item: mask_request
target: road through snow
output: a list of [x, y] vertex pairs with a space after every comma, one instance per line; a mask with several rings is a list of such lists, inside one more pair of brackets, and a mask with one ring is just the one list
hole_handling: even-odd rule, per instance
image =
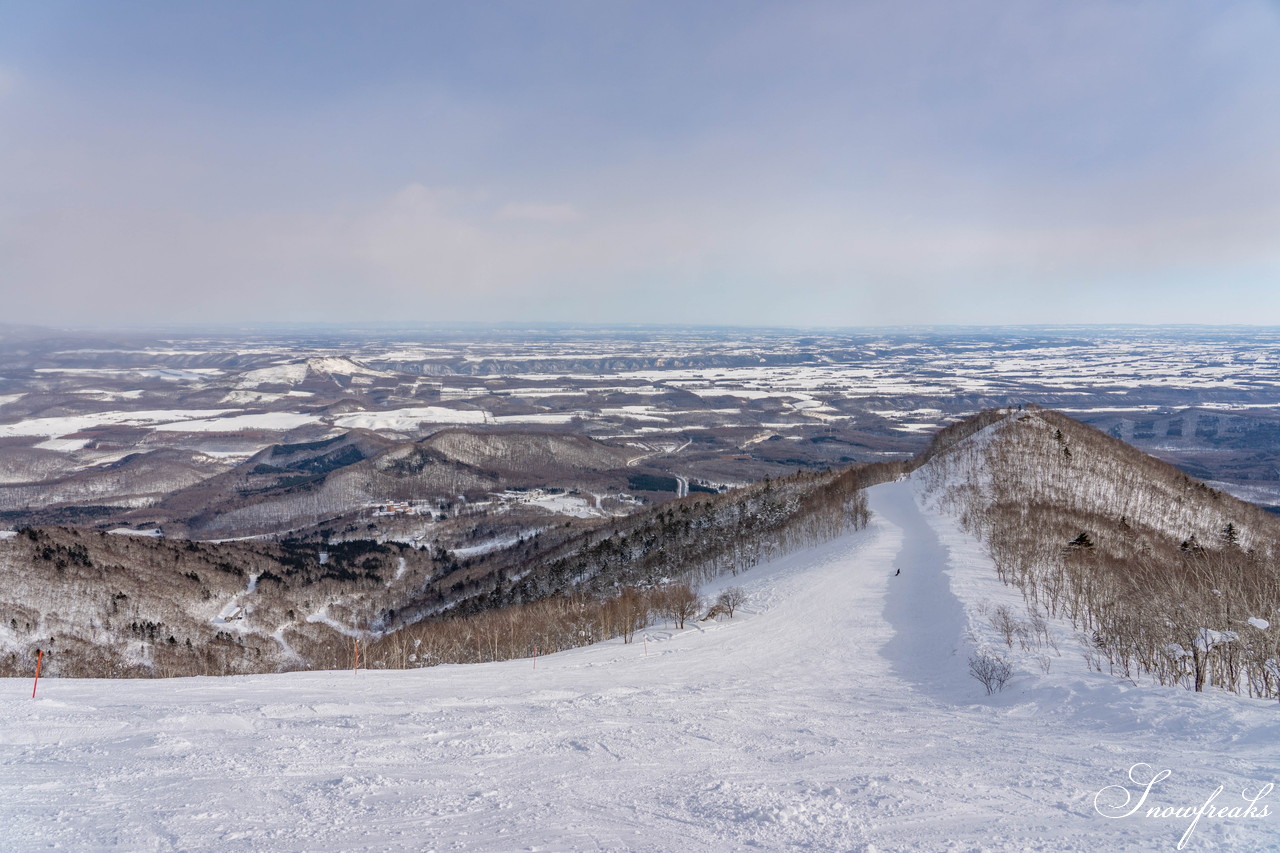
[[[32, 702], [29, 681], [0, 680], [0, 823], [7, 850], [412, 851], [743, 850], [877, 851], [898, 850], [1173, 850], [1190, 820], [1102, 817], [1093, 796], [1141, 762], [1173, 772], [1150, 795], [1160, 805], [1194, 806], [1223, 784], [1219, 806], [1280, 777], [1274, 704], [1132, 685], [1092, 672], [1066, 653], [1047, 674], [1019, 669], [1008, 690], [991, 698], [965, 672], [977, 605], [1013, 595], [995, 580], [979, 549], [947, 519], [920, 510], [911, 482], [872, 489], [870, 528], [712, 585], [742, 585], [751, 598], [736, 618], [680, 630], [651, 629], [649, 647], [615, 641], [532, 660], [390, 672], [338, 672], [146, 681], [48, 680]], [[1280, 845], [1279, 818], [1202, 820], [1185, 849], [1261, 850]]]

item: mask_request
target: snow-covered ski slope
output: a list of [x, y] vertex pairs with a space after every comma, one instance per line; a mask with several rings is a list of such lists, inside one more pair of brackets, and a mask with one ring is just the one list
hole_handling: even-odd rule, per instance
[[[751, 601], [736, 618], [680, 630], [651, 629], [649, 643], [612, 641], [539, 659], [394, 672], [338, 672], [146, 681], [44, 680], [34, 701], [30, 681], [0, 680], [0, 846], [7, 850], [375, 851], [1002, 850], [1086, 851], [1175, 850], [1193, 818], [1145, 816], [1148, 807], [1198, 808], [1222, 785], [1213, 806], [1238, 807], [1237, 816], [1201, 818], [1182, 849], [1248, 851], [1280, 848], [1280, 794], [1265, 794], [1246, 817], [1244, 799], [1280, 778], [1280, 728], [1274, 703], [1129, 684], [1088, 670], [1069, 632], [1060, 628], [1048, 674], [1025, 652], [1006, 691], [990, 698], [967, 673], [967, 658], [977, 644], [998, 641], [977, 608], [1020, 599], [997, 582], [980, 549], [947, 519], [921, 510], [911, 482], [875, 487], [870, 528], [723, 581], [745, 586]], [[1139, 797], [1139, 783], [1166, 769], [1136, 814], [1112, 819], [1126, 810], [1120, 785]]]

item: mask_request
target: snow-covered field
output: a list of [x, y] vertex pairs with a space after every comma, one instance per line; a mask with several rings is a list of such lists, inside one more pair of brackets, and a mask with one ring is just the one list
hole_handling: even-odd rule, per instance
[[[911, 482], [873, 489], [870, 528], [723, 581], [746, 587], [751, 600], [736, 618], [677, 631], [660, 627], [630, 646], [618, 640], [534, 660], [392, 672], [362, 671], [140, 682], [45, 680], [33, 701], [30, 681], [0, 680], [0, 817], [5, 849], [277, 851], [880, 850], [1175, 850], [1262, 850], [1280, 847], [1280, 797], [1265, 788], [1280, 777], [1280, 711], [1274, 703], [1135, 685], [1089, 672], [1064, 629], [1048, 672], [1022, 659], [1007, 690], [990, 698], [966, 672], [972, 645], [997, 641], [978, 610], [1018, 598], [998, 583], [977, 546], [947, 520], [920, 509]], [[1238, 808], [1231, 815], [1194, 818], [1146, 816], [1149, 807], [1199, 809], [1221, 787], [1211, 806]], [[1131, 816], [1145, 783], [1164, 772]], [[1259, 794], [1252, 817], [1242, 796]]]

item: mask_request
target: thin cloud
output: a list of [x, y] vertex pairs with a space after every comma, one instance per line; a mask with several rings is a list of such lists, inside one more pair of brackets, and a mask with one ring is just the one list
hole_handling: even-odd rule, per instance
[[[712, 12], [715, 4], [663, 4], [626, 19], [622, 7], [548, 4], [528, 13], [547, 26], [537, 40], [488, 13], [414, 11], [417, 28], [392, 66], [385, 50], [407, 27], [362, 16], [359, 40], [334, 26], [244, 57], [253, 74], [224, 73], [245, 44], [201, 24], [174, 40], [173, 22], [147, 24], [155, 44], [184, 43], [182, 55], [140, 49], [138, 29], [80, 17], [74, 51], [49, 40], [43, 57], [7, 53], [0, 156], [0, 289], [14, 318], [84, 320], [371, 319], [390, 309], [406, 319], [540, 319], [830, 323], [1145, 319], [1161, 282], [1161, 311], [1197, 320], [1206, 290], [1246, 322], [1280, 321], [1280, 291], [1257, 286], [1280, 266], [1280, 159], [1268, 142], [1279, 134], [1280, 58], [1271, 48], [1280, 26], [1255, 4], [1227, 2], [1212, 9], [1179, 0], [1065, 4], [849, 3], [799, 1], [737, 5], [734, 17]], [[291, 32], [293, 23], [268, 5], [247, 14]]]
[[572, 204], [548, 204], [516, 203], [512, 202], [501, 206], [495, 217], [500, 220], [513, 220], [555, 224], [574, 222], [582, 218], [579, 212]]

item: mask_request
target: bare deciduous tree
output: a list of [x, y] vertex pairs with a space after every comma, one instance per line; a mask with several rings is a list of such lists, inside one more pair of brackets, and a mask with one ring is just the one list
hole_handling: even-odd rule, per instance
[[702, 601], [696, 590], [689, 583], [677, 583], [669, 585], [664, 589], [663, 602], [663, 611], [676, 625], [678, 629], [683, 629], [686, 621], [695, 616], [702, 606]]
[[735, 610], [745, 602], [747, 597], [745, 592], [741, 587], [735, 586], [723, 590], [716, 599], [716, 605], [732, 619], [735, 611]]
[[988, 695], [1003, 690], [1012, 673], [1012, 667], [1009, 661], [1001, 656], [995, 655], [985, 651], [980, 651], [970, 657], [968, 661], [970, 674], [984, 686]]

